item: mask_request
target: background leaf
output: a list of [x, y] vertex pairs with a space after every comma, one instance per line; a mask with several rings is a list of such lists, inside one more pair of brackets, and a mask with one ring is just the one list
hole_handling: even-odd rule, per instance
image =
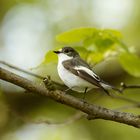
[[56, 36], [56, 40], [61, 43], [69, 44], [76, 43], [82, 41], [91, 37], [95, 37], [96, 35], [100, 36], [104, 38], [111, 38], [111, 36], [118, 38], [122, 38], [122, 36], [120, 32], [115, 30], [105, 29], [99, 29], [88, 27], [84, 27], [86, 28], [78, 28], [67, 31], [60, 34]]
[[44, 60], [43, 60], [42, 64], [45, 63], [46, 64], [52, 62], [57, 62], [57, 55], [52, 51], [48, 51], [45, 56]]
[[140, 77], [140, 58], [134, 54], [128, 53], [122, 53], [119, 57], [119, 61], [124, 70], [126, 71], [133, 76], [138, 77]]
[[78, 29], [73, 29], [62, 33], [56, 36], [56, 40], [61, 43], [70, 44], [74, 43], [79, 42], [91, 36], [98, 31], [97, 30], [96, 28], [76, 28]]

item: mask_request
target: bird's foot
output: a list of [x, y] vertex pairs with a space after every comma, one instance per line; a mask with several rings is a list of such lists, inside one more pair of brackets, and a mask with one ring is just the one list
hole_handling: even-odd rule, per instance
[[65, 92], [67, 92], [72, 89], [70, 88], [68, 88], [63, 91]]

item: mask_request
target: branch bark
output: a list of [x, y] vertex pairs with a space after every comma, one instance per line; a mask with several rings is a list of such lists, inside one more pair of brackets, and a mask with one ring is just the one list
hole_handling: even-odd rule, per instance
[[140, 128], [140, 115], [136, 115], [129, 113], [121, 112], [113, 110], [108, 109], [103, 107], [92, 104], [76, 98], [70, 95], [64, 94], [66, 93], [60, 90], [50, 90], [46, 88], [27, 79], [13, 73], [7, 70], [0, 67], [0, 79], [1, 79], [8, 82], [13, 83], [13, 84], [23, 88], [33, 93], [35, 93], [41, 95], [46, 96], [56, 101], [74, 108], [79, 110], [87, 114], [88, 116], [87, 118], [91, 120], [92, 119], [100, 119], [109, 120], [113, 121], [118, 122]]

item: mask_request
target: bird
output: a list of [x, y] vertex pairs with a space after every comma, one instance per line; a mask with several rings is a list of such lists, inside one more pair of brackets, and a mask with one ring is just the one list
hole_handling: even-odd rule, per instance
[[67, 46], [60, 49], [57, 51], [52, 51], [58, 55], [58, 61], [57, 68], [58, 74], [60, 78], [68, 88], [74, 91], [86, 93], [88, 91], [94, 88], [99, 88], [109, 95], [111, 95], [110, 94], [108, 90], [114, 89], [113, 90], [120, 92], [120, 90], [114, 86], [111, 85], [106, 82], [97, 75], [92, 69], [88, 63], [81, 58], [79, 54], [74, 48]]

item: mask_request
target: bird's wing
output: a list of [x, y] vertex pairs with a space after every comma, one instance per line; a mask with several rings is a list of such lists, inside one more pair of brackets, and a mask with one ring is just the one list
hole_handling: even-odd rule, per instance
[[99, 76], [98, 76], [92, 71], [90, 67], [86, 62], [79, 58], [77, 59], [75, 59], [67, 60], [62, 63], [64, 67], [65, 68], [71, 72], [72, 73], [78, 76], [88, 82], [99, 87], [103, 88], [100, 83], [102, 81]]

